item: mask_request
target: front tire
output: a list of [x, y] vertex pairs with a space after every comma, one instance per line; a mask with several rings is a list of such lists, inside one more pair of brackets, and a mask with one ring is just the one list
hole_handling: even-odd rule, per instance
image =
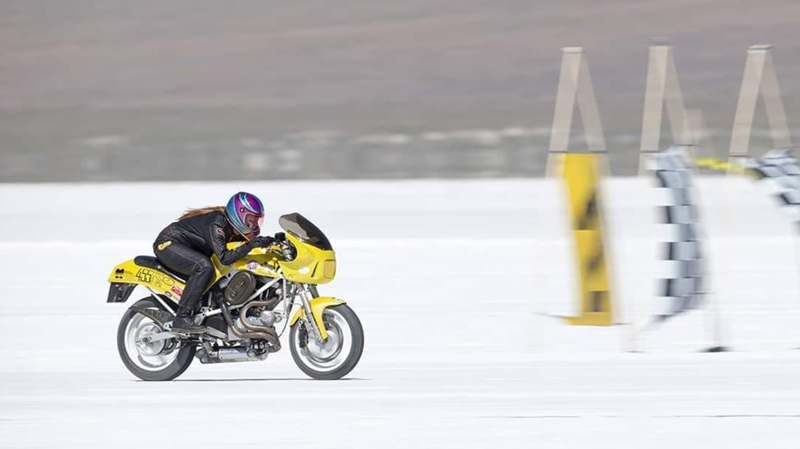
[[[183, 346], [175, 339], [154, 342], [147, 344], [140, 341], [143, 336], [164, 331], [159, 324], [139, 313], [129, 309], [123, 316], [118, 329], [117, 340], [118, 350], [123, 363], [130, 372], [140, 379], [147, 381], [168, 381], [177, 378], [189, 367], [195, 354], [196, 348], [194, 344]], [[159, 304], [151, 298], [145, 298], [136, 302], [134, 306], [142, 308], [158, 308]]]
[[290, 329], [290, 349], [293, 359], [298, 367], [311, 378], [319, 380], [335, 380], [346, 376], [358, 363], [362, 355], [364, 344], [364, 334], [362, 326], [356, 314], [345, 304], [325, 308], [323, 318], [329, 338], [321, 345], [302, 327], [306, 325], [302, 321]]

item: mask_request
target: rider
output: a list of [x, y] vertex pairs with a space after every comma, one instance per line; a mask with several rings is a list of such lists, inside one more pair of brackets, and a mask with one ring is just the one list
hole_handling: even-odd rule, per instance
[[[212, 207], [189, 209], [177, 220], [161, 231], [153, 245], [154, 251], [159, 261], [168, 268], [188, 277], [172, 327], [173, 331], [188, 333], [201, 333], [205, 331], [204, 327], [194, 323], [192, 319], [197, 305], [209, 283], [214, 278], [215, 268], [209, 257], [215, 253], [222, 265], [229, 265], [247, 255], [255, 247], [269, 247], [275, 240], [271, 237], [259, 235], [264, 216], [263, 203], [254, 194], [239, 192], [231, 197], [226, 207]], [[242, 241], [246, 243], [232, 250], [227, 249], [226, 243], [233, 241]]]

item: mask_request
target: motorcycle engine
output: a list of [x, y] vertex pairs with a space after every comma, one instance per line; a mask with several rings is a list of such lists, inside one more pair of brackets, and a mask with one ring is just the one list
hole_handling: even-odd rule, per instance
[[245, 271], [240, 271], [231, 278], [226, 287], [224, 293], [224, 298], [227, 304], [231, 306], [237, 306], [243, 304], [247, 299], [255, 291], [256, 283], [255, 276], [249, 272]]
[[[249, 324], [256, 326], [273, 327], [275, 322], [281, 320], [281, 317], [272, 311], [262, 311], [259, 315], [246, 317]], [[242, 317], [238, 317], [234, 319], [234, 324], [241, 332], [249, 332], [241, 322]]]

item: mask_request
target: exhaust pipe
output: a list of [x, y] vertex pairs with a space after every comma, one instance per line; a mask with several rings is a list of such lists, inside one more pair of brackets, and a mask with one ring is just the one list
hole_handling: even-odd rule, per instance
[[263, 326], [257, 326], [253, 325], [246, 320], [247, 313], [252, 307], [269, 306], [272, 301], [255, 301], [248, 303], [240, 312], [240, 316], [244, 319], [239, 319], [243, 326], [251, 332], [243, 332], [237, 328], [233, 322], [229, 311], [224, 302], [220, 301], [219, 305], [228, 328], [238, 337], [242, 339], [262, 339], [267, 341], [270, 346], [270, 352], [277, 352], [281, 347], [277, 334], [274, 330]]
[[226, 363], [235, 362], [262, 361], [267, 358], [268, 353], [265, 353], [259, 356], [250, 355], [247, 348], [220, 348], [219, 350], [215, 351], [210, 350], [210, 346], [206, 345], [205, 347], [200, 349], [196, 355], [202, 364]]
[[217, 356], [220, 362], [240, 362], [256, 360], [263, 360], [262, 358], [249, 356], [247, 349], [243, 348], [221, 348], [218, 352]]

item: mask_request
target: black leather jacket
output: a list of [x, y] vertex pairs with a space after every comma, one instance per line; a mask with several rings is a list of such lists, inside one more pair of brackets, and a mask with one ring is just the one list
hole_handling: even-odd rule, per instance
[[187, 246], [209, 257], [215, 253], [223, 265], [229, 265], [245, 256], [253, 247], [252, 241], [240, 246], [233, 250], [228, 250], [226, 244], [230, 241], [245, 241], [232, 227], [222, 212], [212, 212], [212, 213], [184, 219], [174, 222], [161, 231], [156, 240], [154, 245], [169, 241]]

